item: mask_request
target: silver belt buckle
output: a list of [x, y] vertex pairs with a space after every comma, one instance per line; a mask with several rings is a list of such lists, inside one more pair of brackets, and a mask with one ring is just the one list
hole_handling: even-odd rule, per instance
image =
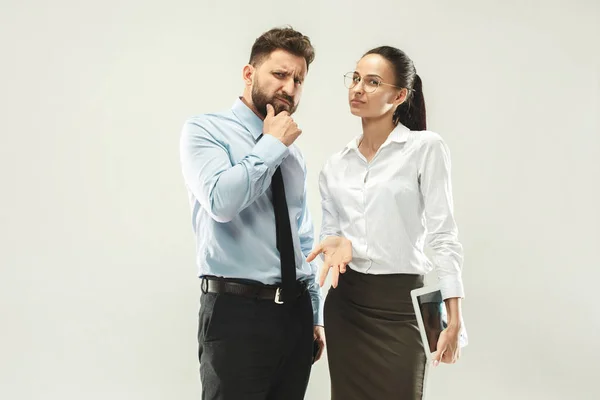
[[283, 304], [283, 301], [281, 301], [281, 288], [278, 287], [276, 290], [274, 301], [275, 303], [279, 304]]

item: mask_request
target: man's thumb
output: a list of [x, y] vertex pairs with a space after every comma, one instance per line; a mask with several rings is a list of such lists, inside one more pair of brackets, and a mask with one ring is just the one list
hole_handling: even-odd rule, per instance
[[274, 109], [272, 105], [271, 104], [267, 104], [266, 108], [267, 110], [267, 116], [269, 116], [273, 117], [274, 115]]

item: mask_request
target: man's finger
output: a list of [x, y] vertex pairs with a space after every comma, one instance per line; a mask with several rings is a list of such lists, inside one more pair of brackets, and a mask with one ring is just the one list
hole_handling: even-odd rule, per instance
[[342, 274], [346, 272], [346, 263], [342, 263], [342, 265], [341, 263], [339, 267], [340, 269], [340, 273], [342, 273]]
[[266, 108], [267, 110], [267, 117], [273, 117], [274, 115], [274, 109], [272, 105], [271, 104], [267, 104]]
[[320, 360], [324, 351], [325, 345], [325, 343], [321, 341], [319, 343], [319, 350], [316, 357], [316, 361]]

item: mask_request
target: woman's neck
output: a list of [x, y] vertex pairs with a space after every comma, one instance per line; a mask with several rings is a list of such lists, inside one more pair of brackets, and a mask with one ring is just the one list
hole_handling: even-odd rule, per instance
[[390, 115], [386, 115], [376, 118], [363, 118], [362, 121], [363, 135], [359, 147], [369, 153], [375, 153], [387, 139], [390, 133], [394, 130], [395, 126]]

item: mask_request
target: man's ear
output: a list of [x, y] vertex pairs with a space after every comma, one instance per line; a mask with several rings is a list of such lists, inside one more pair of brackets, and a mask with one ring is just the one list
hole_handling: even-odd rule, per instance
[[253, 81], [254, 75], [254, 74], [256, 70], [252, 65], [248, 64], [246, 64], [243, 68], [242, 75], [246, 86], [251, 86]]

